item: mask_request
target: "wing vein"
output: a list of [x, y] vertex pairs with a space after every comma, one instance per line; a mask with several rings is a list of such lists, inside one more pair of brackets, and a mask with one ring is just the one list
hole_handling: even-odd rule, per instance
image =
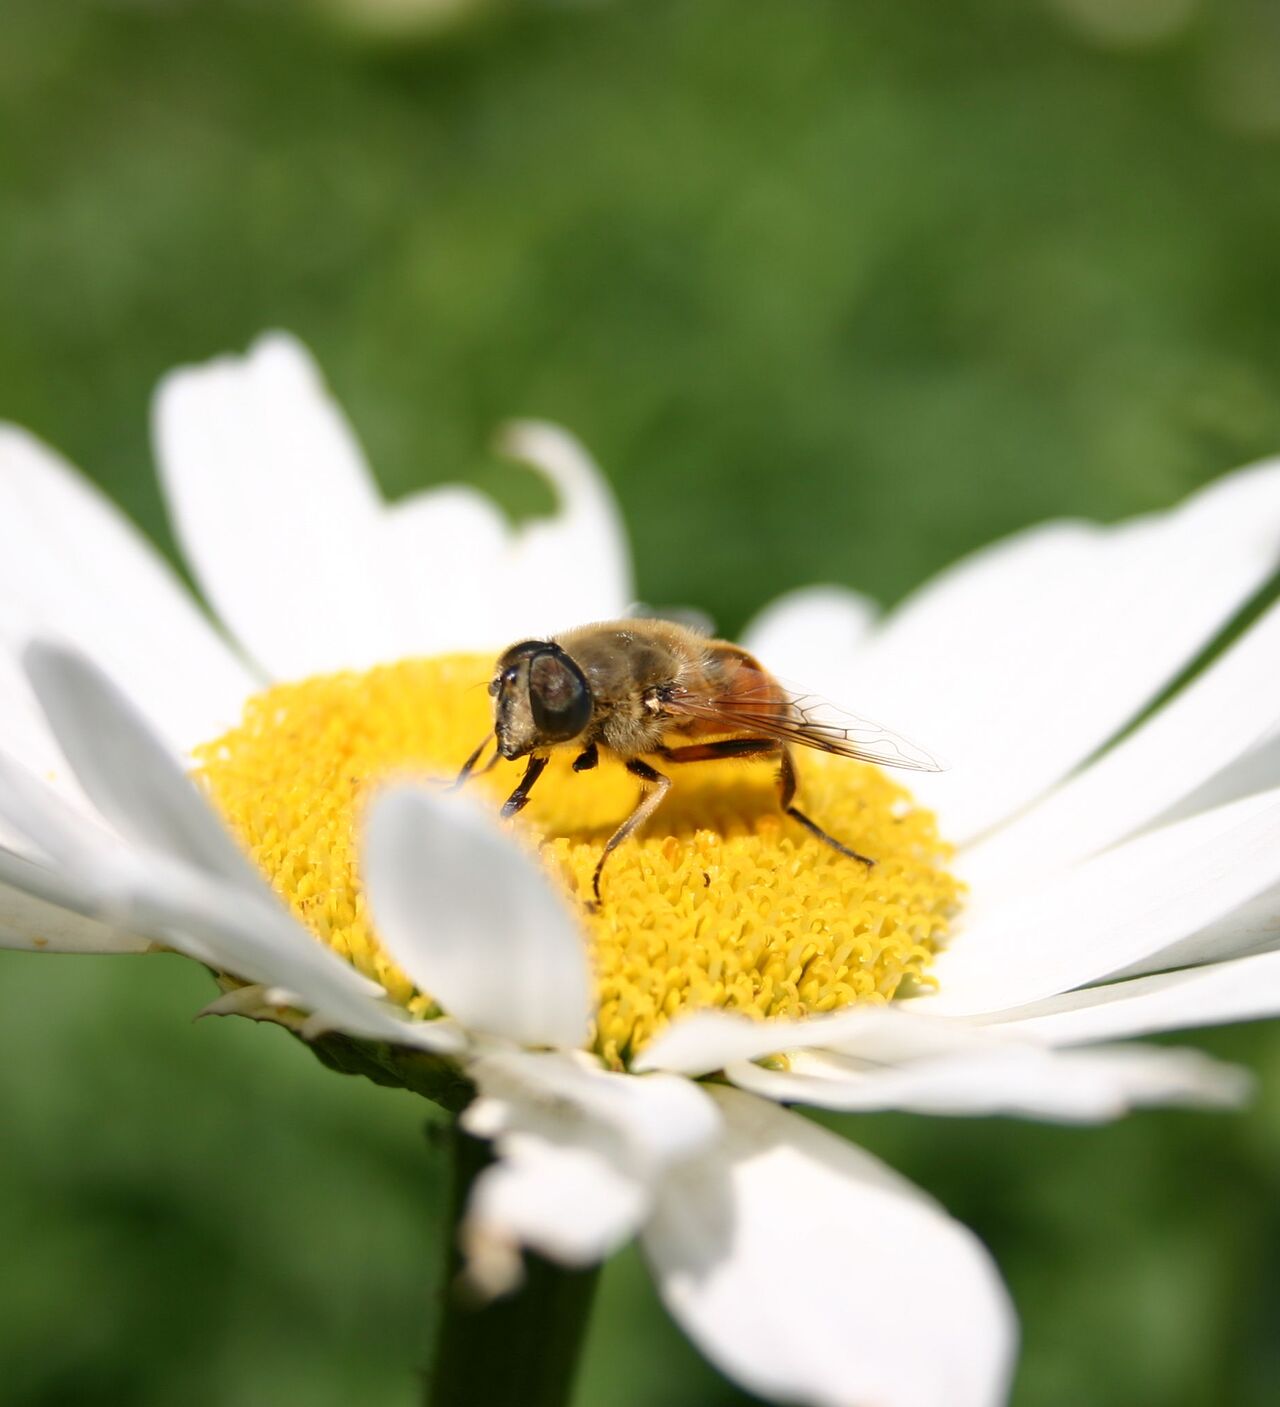
[[733, 688], [720, 695], [703, 694], [683, 687], [672, 688], [663, 704], [670, 714], [723, 725], [727, 732], [753, 732], [763, 736], [862, 761], [918, 772], [938, 772], [944, 767], [930, 752], [889, 729], [845, 710], [814, 694], [791, 692], [769, 679], [748, 688]]

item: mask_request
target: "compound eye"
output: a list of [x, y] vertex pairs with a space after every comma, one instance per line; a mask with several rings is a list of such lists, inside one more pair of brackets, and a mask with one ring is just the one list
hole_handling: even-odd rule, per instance
[[565, 741], [578, 736], [586, 727], [590, 719], [592, 703], [589, 689], [582, 673], [565, 654], [547, 651], [533, 656], [529, 673], [529, 695], [532, 718], [538, 733], [546, 742]]
[[525, 640], [511, 646], [503, 652], [495, 667], [500, 673], [504, 673], [524, 659], [549, 650], [549, 643], [545, 640]]

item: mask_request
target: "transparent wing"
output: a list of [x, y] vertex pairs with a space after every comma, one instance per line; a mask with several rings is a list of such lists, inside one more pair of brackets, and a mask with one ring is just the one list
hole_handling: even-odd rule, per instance
[[676, 686], [664, 697], [664, 709], [670, 713], [724, 726], [728, 731], [750, 733], [880, 765], [921, 772], [941, 772], [946, 765], [922, 747], [878, 723], [852, 713], [815, 694], [796, 691], [763, 674], [758, 685], [717, 696], [701, 694]]

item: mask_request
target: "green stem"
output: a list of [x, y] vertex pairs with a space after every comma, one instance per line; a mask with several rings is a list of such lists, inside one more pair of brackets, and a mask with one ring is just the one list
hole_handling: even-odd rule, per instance
[[425, 1377], [423, 1401], [426, 1407], [568, 1407], [599, 1270], [568, 1271], [530, 1253], [525, 1256], [526, 1278], [517, 1293], [478, 1307], [458, 1292], [460, 1261], [456, 1234], [474, 1180], [490, 1161], [489, 1147], [452, 1126], [432, 1133], [448, 1150], [452, 1175], [445, 1230], [446, 1257], [444, 1278], [436, 1293], [433, 1352]]

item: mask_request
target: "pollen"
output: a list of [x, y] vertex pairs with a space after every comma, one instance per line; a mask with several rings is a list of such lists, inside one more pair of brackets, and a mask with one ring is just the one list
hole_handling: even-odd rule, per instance
[[[798, 749], [799, 803], [825, 830], [877, 861], [871, 869], [832, 850], [779, 812], [774, 767], [767, 761], [708, 762], [672, 767], [672, 790], [645, 829], [616, 849], [604, 870], [599, 908], [590, 906], [592, 874], [609, 834], [636, 804], [639, 782], [605, 756], [595, 770], [575, 775], [568, 749], [554, 757], [515, 825], [577, 908], [596, 983], [595, 1050], [609, 1065], [621, 1069], [674, 1015], [694, 1009], [724, 1008], [762, 1019], [824, 1013], [857, 1002], [888, 1002], [905, 985], [929, 985], [928, 967], [961, 901], [961, 885], [947, 870], [952, 851], [939, 837], [935, 820], [895, 781], [873, 766]], [[241, 725], [196, 752], [196, 778], [281, 896], [316, 936], [386, 988], [391, 997], [426, 1018], [439, 1013], [428, 993], [418, 991], [380, 947], [360, 884], [358, 833], [364, 805], [381, 781], [416, 773], [429, 784], [450, 780], [490, 726], [487, 658], [449, 655], [277, 685], [248, 701]], [[524, 771], [524, 762], [502, 764], [470, 785], [498, 807]]]

